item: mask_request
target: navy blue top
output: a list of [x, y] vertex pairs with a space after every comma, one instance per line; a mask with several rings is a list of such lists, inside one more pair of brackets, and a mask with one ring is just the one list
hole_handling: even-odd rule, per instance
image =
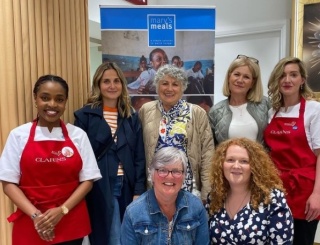
[[209, 218], [209, 228], [211, 244], [235, 244], [239, 245], [250, 244], [292, 244], [293, 240], [293, 220], [291, 212], [288, 206], [283, 192], [276, 189], [271, 192], [271, 203], [267, 205], [260, 203], [257, 211], [254, 210], [249, 203], [233, 217], [235, 218], [230, 220], [225, 208], [222, 208], [212, 216]]
[[124, 171], [124, 179], [121, 191], [120, 212], [121, 218], [124, 213], [125, 209], [132, 201], [134, 195], [141, 195], [146, 189], [146, 168], [144, 147], [141, 124], [137, 113], [132, 113], [131, 117], [127, 118], [123, 118], [118, 114], [118, 120], [117, 143], [114, 142], [110, 128], [103, 116], [103, 107], [92, 108], [89, 104], [75, 112], [75, 125], [83, 129], [87, 134], [96, 156], [100, 156], [103, 151], [111, 143], [109, 149], [98, 162], [98, 166], [101, 172], [103, 178], [94, 182], [92, 190], [88, 194], [86, 198], [91, 222], [92, 232], [89, 236], [90, 243], [96, 245], [104, 245], [108, 244], [112, 217], [113, 213], [113, 193], [115, 182], [117, 175], [119, 162], [122, 163]]

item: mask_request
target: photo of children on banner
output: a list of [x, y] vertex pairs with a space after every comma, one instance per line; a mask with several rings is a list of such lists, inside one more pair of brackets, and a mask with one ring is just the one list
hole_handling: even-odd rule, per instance
[[147, 70], [143, 71], [137, 79], [137, 80], [133, 82], [128, 84], [128, 88], [129, 94], [156, 94], [155, 87], [153, 86], [153, 82], [155, 74], [160, 67], [166, 64], [168, 64], [168, 57], [166, 53], [163, 49], [159, 48], [155, 48], [150, 52], [149, 56], [150, 68]]
[[173, 56], [171, 60], [171, 64], [179, 68], [183, 69], [184, 62], [181, 60], [180, 56], [174, 55], [176, 56]]
[[212, 98], [208, 95], [201, 95], [199, 96], [188, 96], [186, 100], [187, 100], [187, 102], [198, 105], [201, 107], [208, 113], [210, 109], [213, 105], [213, 103]]
[[142, 106], [144, 104], [148, 102], [156, 100], [154, 96], [134, 96], [132, 97], [131, 98], [131, 103], [134, 109], [138, 112]]
[[191, 68], [186, 71], [186, 75], [188, 79], [188, 86], [185, 92], [183, 93], [188, 94], [205, 94], [204, 88], [203, 86], [204, 76], [201, 71], [202, 67], [202, 63], [200, 61], [196, 61], [193, 67]]
[[139, 67], [137, 68], [137, 72], [138, 71], [142, 72], [148, 70], [147, 58], [143, 55], [140, 57], [139, 63]]
[[205, 94], [208, 94], [213, 95], [214, 93], [214, 65], [213, 63], [211, 67], [206, 69], [206, 75], [203, 82], [203, 86]]

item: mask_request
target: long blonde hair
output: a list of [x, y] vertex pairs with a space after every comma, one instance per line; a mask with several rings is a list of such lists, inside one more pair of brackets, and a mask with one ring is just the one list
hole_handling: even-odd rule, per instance
[[307, 100], [316, 99], [316, 97], [314, 93], [311, 89], [306, 82], [307, 82], [307, 73], [305, 65], [299, 58], [293, 57], [287, 57], [282, 59], [276, 64], [270, 76], [268, 83], [268, 94], [270, 98], [271, 103], [274, 110], [277, 111], [283, 106], [284, 100], [283, 102], [283, 97], [280, 91], [279, 82], [281, 79], [283, 75], [284, 71], [286, 65], [291, 64], [297, 64], [299, 68], [300, 73], [305, 82], [304, 83], [299, 91], [301, 96], [305, 98]]
[[102, 105], [103, 101], [100, 89], [100, 83], [102, 78], [105, 71], [108, 70], [112, 69], [116, 71], [119, 78], [120, 78], [122, 85], [122, 91], [117, 104], [118, 113], [123, 117], [130, 117], [132, 112], [132, 109], [130, 97], [127, 88], [127, 82], [125, 77], [123, 73], [116, 63], [112, 62], [105, 62], [100, 65], [97, 69], [93, 77], [92, 88], [89, 97], [87, 101], [87, 104], [91, 104], [92, 109]]

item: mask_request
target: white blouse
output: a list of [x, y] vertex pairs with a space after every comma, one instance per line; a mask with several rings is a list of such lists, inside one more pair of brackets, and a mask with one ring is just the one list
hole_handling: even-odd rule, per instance
[[[20, 162], [21, 156], [29, 137], [32, 124], [31, 122], [19, 126], [12, 130], [9, 135], [0, 159], [0, 180], [18, 184], [20, 180]], [[81, 129], [71, 124], [67, 124], [66, 127], [71, 141], [73, 142], [79, 153], [83, 162], [82, 169], [79, 174], [79, 181], [82, 182], [86, 180], [92, 180], [96, 181], [102, 177], [99, 169], [89, 140], [85, 132]], [[53, 140], [60, 141], [64, 141], [64, 139], [61, 127], [53, 128], [51, 132], [46, 127], [36, 126], [35, 141]]]

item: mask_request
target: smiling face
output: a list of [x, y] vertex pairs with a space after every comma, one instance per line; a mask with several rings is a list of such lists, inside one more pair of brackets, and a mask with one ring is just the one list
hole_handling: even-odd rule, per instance
[[34, 95], [35, 103], [38, 110], [38, 126], [48, 127], [51, 132], [53, 127], [60, 127], [60, 118], [63, 114], [65, 110], [67, 100], [67, 96], [65, 88], [61, 84], [57, 82], [47, 80], [43, 82], [38, 88], [37, 92]]
[[[184, 179], [184, 175], [181, 175], [181, 176], [177, 178], [172, 176], [172, 173], [170, 173], [165, 177], [160, 177], [157, 172], [156, 169], [153, 174], [153, 185], [155, 193], [157, 199], [162, 200], [171, 199], [176, 197], [178, 193], [182, 186]], [[163, 167], [161, 167], [170, 171], [175, 170], [183, 170], [183, 166], [180, 160], [179, 161], [168, 164], [167, 164]]]
[[284, 98], [294, 97], [299, 98], [300, 94], [299, 92], [300, 90], [300, 86], [305, 82], [303, 77], [301, 75], [300, 70], [298, 64], [292, 63], [288, 63], [284, 68], [283, 74], [280, 80], [279, 81], [279, 88]]
[[253, 84], [253, 78], [252, 73], [249, 68], [248, 66], [241, 66], [234, 69], [231, 73], [229, 77], [229, 87], [231, 94], [243, 95], [245, 98], [247, 95], [248, 91], [252, 88]]
[[167, 75], [164, 78], [159, 81], [158, 90], [158, 94], [159, 98], [162, 102], [165, 110], [166, 111], [170, 110], [182, 97], [183, 93], [183, 89], [182, 82], [175, 79]]
[[251, 171], [248, 153], [246, 149], [240, 146], [236, 145], [230, 145], [226, 152], [226, 156], [225, 160], [223, 164], [223, 169], [224, 175], [231, 187], [235, 186], [237, 187], [241, 186], [248, 187], [249, 185], [251, 175]]
[[109, 69], [105, 71], [104, 71], [103, 75], [100, 81], [100, 89], [102, 97], [103, 103], [106, 106], [108, 106], [114, 108], [118, 105], [117, 104], [118, 100], [122, 92], [122, 83], [117, 73], [114, 69]]
[[167, 53], [163, 53], [165, 52], [159, 50], [159, 51], [152, 52], [154, 53], [152, 54], [150, 62], [153, 68], [153, 69], [157, 71], [160, 67], [168, 63], [168, 58], [166, 54]]
[[200, 71], [202, 67], [200, 63], [198, 63], [194, 65], [193, 70], [195, 72], [196, 72]]

